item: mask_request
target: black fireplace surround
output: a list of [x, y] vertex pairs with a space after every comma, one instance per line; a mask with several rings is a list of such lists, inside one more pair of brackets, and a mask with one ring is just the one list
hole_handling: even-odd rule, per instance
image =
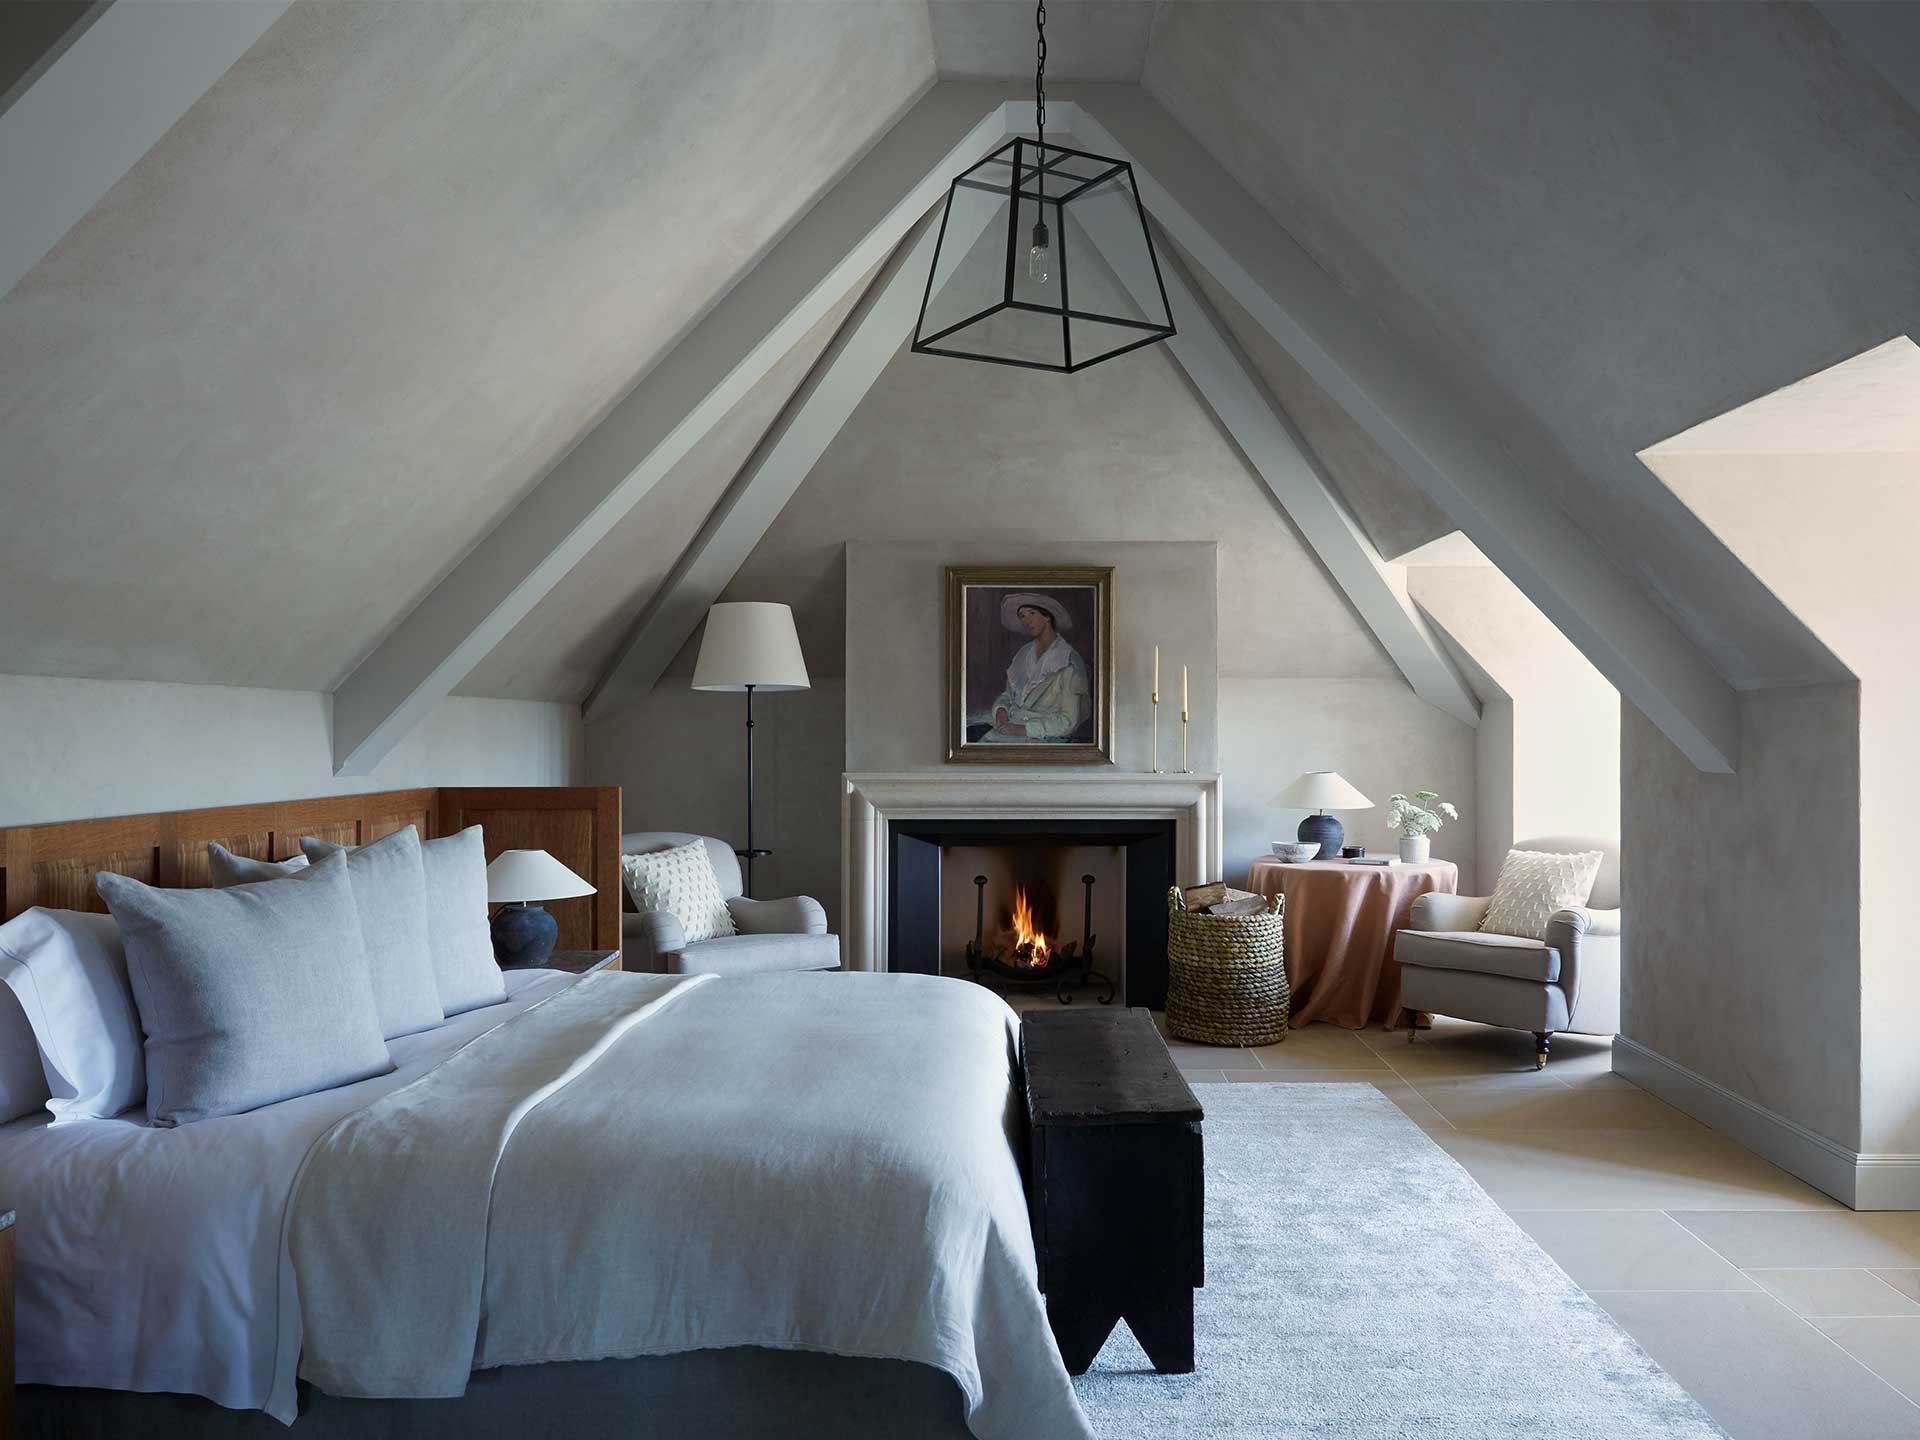
[[1167, 981], [1167, 891], [1175, 882], [1175, 823], [1164, 819], [955, 819], [889, 820], [888, 954], [891, 971], [937, 975], [941, 973], [940, 865], [942, 847], [953, 845], [987, 845], [1056, 841], [1063, 844], [1119, 846], [1125, 850], [1124, 1004], [1164, 1009]]

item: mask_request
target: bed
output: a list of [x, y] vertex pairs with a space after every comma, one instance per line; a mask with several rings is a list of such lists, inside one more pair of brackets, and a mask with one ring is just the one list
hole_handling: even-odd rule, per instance
[[510, 977], [508, 999], [391, 1043], [392, 1073], [239, 1114], [160, 1131], [129, 1117], [55, 1125], [31, 1118], [0, 1127], [4, 1202], [20, 1211], [20, 1415], [26, 1435], [275, 1435], [510, 1435], [551, 1428], [567, 1435], [997, 1437], [1089, 1435], [1046, 1323], [1016, 1154], [1018, 1035], [1005, 1004], [978, 987], [923, 976], [792, 974], [739, 978], [524, 972]]

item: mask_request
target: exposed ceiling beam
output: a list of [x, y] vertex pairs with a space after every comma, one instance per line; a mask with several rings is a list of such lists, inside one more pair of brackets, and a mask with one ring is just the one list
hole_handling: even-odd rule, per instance
[[[893, 357], [913, 327], [940, 234], [928, 223], [914, 243], [903, 245], [863, 299], [643, 611], [630, 638], [586, 702], [585, 719], [603, 718], [647, 695]], [[949, 220], [941, 253], [947, 265], [958, 265], [985, 227], [986, 214], [969, 209]]]
[[114, 0], [0, 114], [0, 293], [8, 292], [289, 8], [289, 0]]
[[[1279, 410], [1219, 321], [1170, 260], [1162, 262], [1160, 274], [1178, 331], [1165, 345], [1419, 697], [1470, 726], [1479, 724], [1479, 705], [1408, 596], [1405, 567], [1383, 560], [1303, 441]], [[1118, 193], [1083, 198], [1070, 207], [1119, 280], [1147, 314], [1154, 313], [1156, 278], [1137, 239], [1140, 224], [1130, 198]]]
[[883, 137], [545, 477], [428, 595], [334, 693], [333, 748], [336, 774], [366, 774], [396, 745], [810, 328], [887, 256], [940, 197], [954, 171], [977, 160], [1007, 132], [1008, 120], [995, 88], [945, 83], [936, 86]]
[[[1497, 423], [1445, 373], [1417, 361], [1357, 298], [1340, 287], [1153, 99], [1135, 87], [1102, 87], [1083, 96], [1078, 131], [1088, 148], [1131, 157], [1138, 168], [1142, 198], [1162, 226], [1371, 436], [1598, 669], [1703, 771], [1727, 773], [1737, 764], [1740, 729], [1739, 697], [1708, 660], [1646, 593], [1599, 550], [1515, 457]], [[1098, 122], [1084, 111], [1088, 101], [1098, 105]]]

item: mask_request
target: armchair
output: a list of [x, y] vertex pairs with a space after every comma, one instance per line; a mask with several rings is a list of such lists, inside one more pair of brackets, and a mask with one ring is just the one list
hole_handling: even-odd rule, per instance
[[1556, 911], [1549, 919], [1544, 941], [1478, 930], [1491, 898], [1428, 893], [1414, 900], [1409, 927], [1396, 935], [1394, 954], [1401, 967], [1402, 1004], [1412, 1010], [1437, 1012], [1486, 1024], [1531, 1031], [1535, 1035], [1537, 1068], [1545, 1065], [1553, 1032], [1613, 1035], [1619, 1026], [1621, 918], [1619, 848], [1615, 841], [1554, 835], [1517, 842], [1513, 848], [1561, 853], [1599, 849], [1606, 853], [1587, 906]]
[[679, 918], [669, 911], [638, 912], [630, 894], [623, 895], [623, 969], [653, 973], [741, 975], [790, 970], [832, 970], [840, 968], [839, 940], [828, 932], [825, 908], [808, 896], [759, 901], [743, 896], [739, 862], [732, 849], [718, 839], [681, 832], [635, 832], [621, 836], [622, 854], [644, 854], [701, 840], [705, 845], [737, 933], [689, 944]]

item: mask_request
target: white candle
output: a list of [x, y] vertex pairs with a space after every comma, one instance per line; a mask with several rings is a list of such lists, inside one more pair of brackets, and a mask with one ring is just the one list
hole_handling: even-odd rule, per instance
[[1159, 673], [1160, 667], [1159, 648], [1156, 644], [1153, 653], [1153, 675], [1152, 690], [1156, 702], [1159, 686]]
[[1187, 668], [1183, 663], [1182, 672], [1182, 711], [1184, 720], [1188, 707], [1188, 681]]

